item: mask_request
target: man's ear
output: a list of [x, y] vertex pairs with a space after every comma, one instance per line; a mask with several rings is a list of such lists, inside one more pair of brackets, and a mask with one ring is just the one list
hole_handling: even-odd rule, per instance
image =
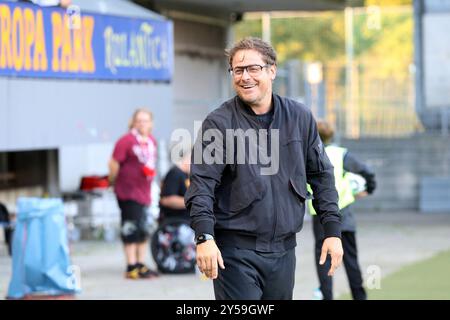
[[277, 69], [276, 65], [272, 65], [270, 69], [271, 71], [271, 80], [274, 81], [276, 77]]

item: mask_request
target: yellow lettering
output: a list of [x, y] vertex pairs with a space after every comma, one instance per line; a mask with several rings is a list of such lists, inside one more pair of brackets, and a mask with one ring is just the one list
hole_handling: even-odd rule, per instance
[[83, 34], [83, 43], [84, 53], [83, 58], [84, 56], [82, 68], [83, 72], [87, 72], [91, 73], [95, 72], [95, 63], [92, 46], [92, 40], [94, 28], [94, 18], [91, 16], [86, 16], [82, 18]]
[[[80, 66], [82, 61], [82, 51], [81, 36], [79, 28], [70, 29], [68, 26], [71, 25], [70, 17], [66, 14], [64, 17], [64, 28], [67, 30], [64, 33], [65, 37], [67, 36], [69, 44], [70, 49], [69, 60], [69, 66], [68, 68], [70, 72], [78, 72]], [[72, 38], [72, 41], [69, 40]]]
[[83, 42], [81, 30], [82, 29], [78, 28], [73, 30], [73, 58], [72, 56], [73, 70], [71, 71], [77, 72], [80, 70], [83, 64]]
[[33, 45], [35, 38], [35, 29], [34, 31], [35, 25], [34, 12], [30, 8], [26, 8], [24, 11], [24, 17], [25, 23], [24, 21], [25, 31], [25, 62], [24, 69], [26, 70], [30, 70], [32, 65], [31, 60], [31, 46]]
[[[12, 48], [14, 64], [15, 70], [18, 71], [22, 70], [24, 57], [24, 34], [23, 19], [22, 12], [20, 8], [16, 8], [13, 13], [12, 38]], [[19, 49], [17, 48], [19, 44]]]
[[33, 70], [37, 71], [41, 70], [46, 71], [48, 67], [48, 62], [47, 58], [46, 45], [44, 31], [43, 17], [42, 10], [38, 10], [36, 13], [35, 34], [35, 38], [34, 43], [35, 41], [34, 55], [33, 66]]
[[[38, 10], [28, 7], [15, 7], [13, 11], [10, 6], [0, 3], [0, 69], [8, 69], [32, 71], [47, 71], [49, 62], [47, 57], [44, 19], [42, 10]], [[53, 72], [76, 72], [93, 73], [96, 69], [93, 46], [93, 40], [95, 21], [93, 16], [85, 16], [81, 18], [81, 28], [72, 29], [68, 27], [70, 17], [57, 11], [53, 11], [50, 18], [52, 26], [52, 54], [51, 68]]]
[[0, 62], [0, 68], [12, 68], [13, 62], [11, 52], [10, 42], [11, 22], [11, 15], [9, 7], [6, 5], [0, 5], [0, 19], [1, 39]]
[[53, 45], [52, 70], [56, 72], [60, 70], [59, 54], [59, 50], [61, 49], [63, 33], [62, 19], [60, 14], [57, 12], [53, 12], [51, 17], [52, 23]]
[[71, 33], [71, 31], [67, 26], [67, 16], [65, 16], [64, 19], [64, 23], [62, 27], [63, 30], [62, 35], [62, 43], [61, 64], [61, 71], [65, 72], [66, 71], [70, 71], [70, 64], [72, 57]]

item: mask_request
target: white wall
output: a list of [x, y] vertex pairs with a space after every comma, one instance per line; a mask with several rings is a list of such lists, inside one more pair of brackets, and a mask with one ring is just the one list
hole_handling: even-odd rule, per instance
[[108, 175], [108, 162], [112, 153], [114, 145], [113, 143], [105, 143], [103, 144], [75, 145], [73, 146], [64, 146], [59, 149], [59, 181], [61, 192], [69, 192], [77, 190], [79, 189], [81, 176], [92, 175]]
[[173, 129], [181, 128], [189, 130], [193, 136], [194, 121], [203, 121], [208, 113], [218, 107], [229, 97], [229, 77], [227, 71], [227, 65], [224, 50], [226, 43], [227, 27], [215, 25], [194, 21], [182, 20], [175, 18], [174, 23], [175, 51], [175, 64], [173, 82]]
[[450, 45], [448, 33], [450, 29], [450, 13], [429, 13], [424, 15], [423, 20], [424, 33], [423, 38], [424, 65], [425, 81], [425, 98], [427, 107], [432, 108], [436, 108], [449, 106], [450, 102], [450, 65], [449, 61], [450, 57]]

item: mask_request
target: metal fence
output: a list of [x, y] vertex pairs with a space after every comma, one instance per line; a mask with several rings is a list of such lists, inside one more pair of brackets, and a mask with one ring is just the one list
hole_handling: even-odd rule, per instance
[[[263, 18], [261, 13], [246, 15], [244, 22], [236, 27], [236, 35], [240, 37], [251, 35], [269, 39], [277, 50], [280, 62], [274, 91], [301, 101], [311, 108], [316, 117], [325, 118], [335, 125], [338, 135], [348, 138], [375, 137], [402, 137], [425, 131], [415, 111], [415, 68], [413, 64], [413, 6], [384, 7], [370, 6], [359, 8], [349, 8], [344, 11], [307, 13], [301, 12], [270, 13]], [[311, 78], [310, 71], [315, 69], [317, 78]], [[335, 54], [323, 53], [327, 48]], [[317, 46], [321, 41], [326, 42], [325, 46]], [[317, 61], [321, 72], [317, 74]]]
[[[414, 99], [414, 76], [405, 70], [404, 77], [383, 77], [377, 74], [378, 70], [376, 60], [369, 63], [355, 63], [352, 67], [353, 79], [351, 89], [347, 88], [342, 76], [347, 66], [336, 64], [326, 65], [324, 71], [325, 77], [324, 81], [326, 90], [325, 97], [326, 118], [332, 123], [342, 135], [348, 138], [371, 137], [397, 137], [410, 135], [424, 130], [415, 112]], [[350, 89], [350, 94], [345, 92]]]
[[280, 94], [288, 96], [304, 103], [311, 108], [316, 118], [324, 118], [334, 125], [338, 135], [347, 138], [374, 137], [397, 137], [406, 136], [420, 132], [424, 130], [416, 114], [414, 104], [414, 75], [406, 71], [407, 76], [396, 78], [391, 76], [385, 77], [377, 75], [377, 63], [373, 61], [365, 63], [355, 63], [352, 68], [353, 78], [350, 94], [345, 79], [347, 66], [343, 63], [328, 63], [323, 66], [323, 81], [318, 84], [312, 84], [307, 81], [307, 75], [308, 63], [291, 61], [279, 70], [274, 90]]

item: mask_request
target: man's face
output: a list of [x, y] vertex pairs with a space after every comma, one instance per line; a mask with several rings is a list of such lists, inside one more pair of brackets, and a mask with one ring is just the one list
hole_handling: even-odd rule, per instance
[[[237, 70], [241, 71], [232, 73], [234, 89], [240, 98], [250, 106], [255, 107], [264, 106], [265, 103], [271, 103], [272, 87], [272, 82], [275, 78], [276, 72], [276, 65], [271, 65], [267, 66], [259, 52], [255, 50], [241, 50], [236, 52], [232, 60], [232, 69]], [[243, 70], [242, 68], [239, 70], [239, 67], [246, 67], [247, 66], [255, 66]], [[262, 69], [257, 66], [263, 66]]]

